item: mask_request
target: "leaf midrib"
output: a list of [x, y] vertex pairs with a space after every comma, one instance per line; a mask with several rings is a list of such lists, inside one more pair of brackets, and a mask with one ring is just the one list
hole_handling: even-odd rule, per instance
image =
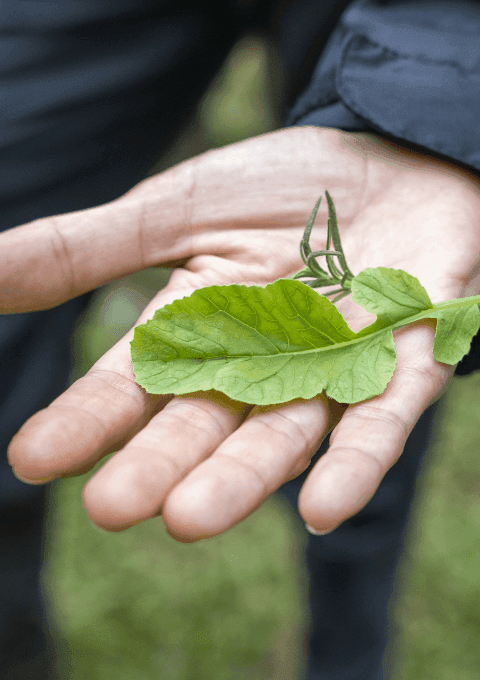
[[[167, 361], [164, 363], [171, 363], [179, 360], [208, 362], [222, 360], [229, 361], [237, 359], [263, 359], [296, 356], [306, 356], [340, 348], [346, 345], [352, 346], [381, 334], [392, 331], [423, 319], [430, 318], [436, 318], [439, 313], [451, 309], [459, 309], [467, 306], [480, 305], [480, 295], [469, 297], [449, 300], [435, 304], [430, 308], [424, 310], [418, 313], [404, 318], [392, 324], [383, 327], [376, 331], [342, 342], [334, 343], [325, 347], [316, 347], [310, 349], [287, 352], [278, 351], [278, 353], [272, 354], [251, 355], [245, 354], [239, 355], [217, 356], [204, 358], [202, 357], [195, 357], [190, 359], [182, 358], [183, 359], [175, 358]], [[361, 333], [369, 328], [367, 326], [357, 333]], [[236, 320], [252, 329], [245, 323], [237, 319]], [[159, 359], [151, 359], [148, 361], [156, 361]], [[266, 336], [262, 336], [267, 340]], [[376, 322], [370, 325], [373, 326]]]
[[450, 309], [458, 309], [475, 304], [480, 305], [480, 296], [473, 296], [473, 297], [450, 300], [435, 304], [430, 308], [418, 313], [404, 318], [394, 323], [384, 327], [378, 330], [344, 342], [335, 343], [329, 346], [289, 352], [279, 352], [273, 355], [230, 355], [227, 357], [212, 357], [203, 360], [206, 361], [215, 360], [221, 358], [227, 360], [247, 358], [272, 358], [282, 356], [294, 356], [305, 355], [327, 351], [339, 348], [346, 345], [354, 345], [362, 342], [368, 338], [372, 338], [383, 333], [393, 331], [416, 321], [428, 318], [435, 318], [439, 312]]

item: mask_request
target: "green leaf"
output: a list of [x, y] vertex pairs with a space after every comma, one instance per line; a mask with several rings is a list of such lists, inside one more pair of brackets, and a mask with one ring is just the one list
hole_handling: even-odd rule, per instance
[[466, 307], [462, 307], [458, 309], [454, 308], [441, 311], [437, 311], [437, 326], [433, 349], [435, 359], [440, 362], [451, 364], [457, 364], [469, 350], [473, 336], [477, 333], [480, 327], [480, 312], [478, 308], [477, 303]]
[[235, 399], [246, 403], [266, 405], [285, 402], [297, 398], [311, 398], [324, 390], [327, 395], [342, 403], [355, 403], [380, 394], [386, 387], [394, 371], [396, 358], [392, 330], [425, 318], [438, 319], [433, 351], [435, 358], [445, 363], [456, 364], [468, 350], [473, 336], [480, 327], [479, 298], [468, 298], [433, 304], [418, 280], [404, 271], [381, 268], [363, 270], [352, 282], [353, 300], [377, 316], [377, 321], [358, 333], [353, 332], [334, 305], [309, 287], [293, 279], [282, 279], [264, 287], [234, 285], [206, 287], [155, 312], [153, 319], [135, 329], [131, 350], [136, 379], [148, 392], [158, 394], [179, 394], [216, 389]]
[[196, 291], [189, 297], [157, 310], [152, 320], [136, 328], [132, 348], [132, 357], [137, 381], [150, 392], [183, 394], [199, 390], [217, 389], [235, 399], [248, 403], [262, 404], [279, 403], [299, 397], [309, 399], [325, 389], [328, 395], [342, 402], [352, 402], [367, 399], [385, 388], [394, 370], [395, 353], [391, 334], [385, 333], [359, 341], [334, 305], [328, 300], [300, 282], [283, 279], [263, 288], [234, 285], [208, 287]]
[[416, 278], [404, 271], [400, 270], [379, 267], [374, 269], [365, 269], [355, 277], [352, 283], [352, 297], [353, 301], [368, 311], [377, 315], [378, 320], [382, 320], [385, 325], [390, 325], [401, 319], [427, 309], [433, 309], [433, 304], [430, 299], [427, 292]]
[[352, 300], [368, 311], [377, 314], [377, 321], [357, 334], [362, 337], [388, 327], [399, 327], [423, 318], [436, 318], [437, 322], [433, 351], [435, 360], [452, 365], [458, 363], [469, 350], [473, 336], [477, 333], [480, 327], [479, 298], [463, 298], [433, 305], [427, 292], [417, 279], [405, 271], [379, 267], [374, 269], [363, 270], [352, 282]]

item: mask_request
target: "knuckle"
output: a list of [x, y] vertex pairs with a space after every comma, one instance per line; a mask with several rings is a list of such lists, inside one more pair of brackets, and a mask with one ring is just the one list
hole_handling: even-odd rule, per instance
[[270, 411], [260, 416], [262, 424], [265, 428], [274, 432], [296, 448], [306, 449], [310, 450], [311, 443], [311, 439], [300, 425], [287, 415], [279, 411]]
[[193, 429], [198, 432], [208, 435], [209, 438], [219, 439], [223, 439], [227, 437], [229, 433], [219, 414], [200, 402], [190, 403], [185, 400], [180, 399], [170, 402], [164, 410], [164, 413], [173, 419], [177, 420], [180, 426], [189, 430]]
[[[265, 470], [261, 467], [257, 466], [246, 458], [235, 458], [235, 466], [245, 471], [248, 477], [250, 490], [253, 490], [254, 486], [257, 486], [256, 493], [258, 497], [264, 498], [270, 494], [273, 490], [269, 481], [269, 476]], [[225, 457], [231, 465], [232, 459], [228, 454], [223, 453], [219, 453], [218, 458]], [[251, 480], [254, 480], [255, 484], [252, 485]]]
[[389, 428], [393, 428], [402, 434], [407, 435], [409, 431], [409, 427], [402, 417], [394, 411], [384, 407], [380, 408], [370, 404], [363, 406], [360, 405], [355, 407], [355, 413], [351, 413], [350, 418], [358, 418], [371, 424], [385, 425]]
[[134, 380], [113, 370], [97, 368], [93, 368], [82, 378], [78, 382], [92, 379], [97, 380], [105, 384], [110, 389], [114, 391], [120, 392], [124, 395], [129, 396], [136, 400], [140, 398], [144, 401], [144, 392]]

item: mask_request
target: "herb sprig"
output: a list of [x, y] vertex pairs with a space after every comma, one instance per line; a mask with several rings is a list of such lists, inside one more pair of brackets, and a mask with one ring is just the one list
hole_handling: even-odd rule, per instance
[[[354, 276], [347, 264], [341, 242], [334, 203], [328, 191], [325, 192], [328, 205], [328, 221], [327, 242], [325, 250], [312, 251], [309, 243], [312, 230], [322, 198], [318, 199], [308, 220], [300, 245], [300, 254], [306, 267], [295, 274], [290, 278], [297, 279], [309, 279], [302, 282], [312, 288], [326, 287], [339, 284], [340, 288], [323, 293], [327, 298], [338, 293], [340, 294], [331, 301], [336, 302], [351, 293], [351, 286]], [[316, 258], [325, 255], [329, 274], [320, 266]], [[339, 267], [334, 263], [334, 256], [338, 259]], [[330, 248], [332, 242], [335, 249]]]

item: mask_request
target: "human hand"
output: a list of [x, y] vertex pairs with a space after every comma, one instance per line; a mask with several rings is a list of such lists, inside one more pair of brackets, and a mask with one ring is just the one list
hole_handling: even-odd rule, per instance
[[[321, 395], [313, 400], [292, 402], [274, 407], [248, 407], [213, 392], [172, 399], [145, 394], [134, 382], [129, 354], [130, 332], [93, 367], [91, 371], [21, 429], [10, 446], [10, 459], [18, 475], [36, 482], [86, 471], [108, 452], [119, 450], [87, 483], [83, 500], [92, 519], [105, 529], [120, 530], [161, 513], [169, 533], [179, 540], [192, 540], [221, 533], [254, 511], [271, 492], [303, 471], [324, 437], [333, 427], [329, 450], [316, 464], [305, 483], [299, 499], [300, 512], [309, 526], [327, 532], [363, 507], [372, 496], [385, 472], [401, 455], [407, 436], [425, 408], [444, 392], [454, 369], [433, 360], [433, 322], [425, 321], [395, 332], [397, 368], [384, 394], [348, 408]], [[261, 285], [300, 269], [299, 246], [305, 222], [317, 195], [326, 187], [335, 199], [346, 260], [355, 274], [369, 265], [401, 268], [418, 277], [434, 302], [476, 292], [473, 278], [480, 248], [478, 180], [463, 170], [368, 136], [311, 128], [283, 130], [194, 160], [198, 195], [190, 197], [190, 222], [178, 218], [183, 236], [171, 235], [165, 253], [170, 260], [186, 258], [185, 267], [175, 271], [168, 287], [153, 300], [140, 319], [143, 323], [157, 308], [204, 285], [236, 282]], [[160, 254], [161, 244], [154, 227], [153, 198], [149, 197], [144, 216], [145, 252]], [[374, 319], [347, 298], [337, 304], [355, 331]], [[83, 252], [70, 249], [77, 281], [86, 285], [93, 267]], [[326, 246], [325, 205], [311, 237], [314, 249]], [[135, 192], [145, 191], [146, 183], [110, 206], [130, 205]], [[110, 277], [115, 260], [107, 253], [103, 257]], [[120, 213], [117, 218], [124, 228], [128, 220]], [[17, 296], [25, 306], [29, 292]], [[144, 267], [157, 262], [144, 257]]]

